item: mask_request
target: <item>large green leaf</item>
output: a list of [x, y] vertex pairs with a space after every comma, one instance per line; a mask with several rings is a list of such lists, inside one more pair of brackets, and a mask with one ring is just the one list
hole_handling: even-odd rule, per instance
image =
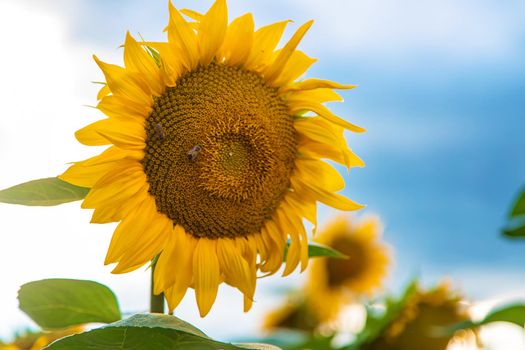
[[[310, 258], [319, 257], [327, 257], [343, 259], [347, 259], [349, 257], [344, 254], [328, 246], [324, 245], [314, 242], [308, 242], [308, 254]], [[288, 240], [285, 247], [284, 260], [286, 260], [287, 253], [290, 243]]]
[[0, 202], [25, 205], [30, 206], [51, 206], [83, 199], [89, 191], [89, 188], [80, 187], [70, 184], [56, 177], [50, 177], [31, 181], [20, 184], [14, 186], [0, 191]]
[[517, 199], [510, 213], [510, 218], [515, 217], [523, 215], [525, 215], [525, 191], [524, 189]]
[[[79, 334], [60, 339], [46, 348], [48, 350], [87, 350], [98, 349], [113, 350], [150, 349], [155, 350], [174, 349], [197, 350], [229, 350], [254, 349], [253, 344], [246, 347], [241, 347], [213, 340], [208, 337], [202, 332], [188, 323], [173, 316], [161, 314], [137, 314], [125, 320], [119, 321], [103, 327]], [[256, 349], [264, 349], [264, 346]]]
[[496, 308], [490, 312], [483, 320], [475, 322], [473, 321], [467, 321], [456, 324], [446, 329], [446, 333], [452, 334], [459, 330], [476, 328], [490, 323], [497, 322], [507, 322], [515, 324], [521, 327], [525, 325], [525, 303], [518, 303], [516, 304], [512, 304], [505, 306]]
[[63, 328], [75, 325], [92, 322], [110, 323], [121, 319], [121, 315], [116, 297], [108, 287], [93, 281], [64, 279], [47, 279], [28, 283], [21, 286], [18, 295], [20, 309], [26, 313], [42, 328], [51, 329]]

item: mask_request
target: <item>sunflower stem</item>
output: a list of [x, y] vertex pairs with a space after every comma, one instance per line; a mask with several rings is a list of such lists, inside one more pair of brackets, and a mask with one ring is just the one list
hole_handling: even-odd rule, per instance
[[154, 275], [155, 265], [156, 259], [153, 260], [151, 267], [151, 274], [150, 295], [150, 312], [153, 313], [164, 313], [164, 294], [162, 293], [158, 295], [155, 295], [154, 290]]

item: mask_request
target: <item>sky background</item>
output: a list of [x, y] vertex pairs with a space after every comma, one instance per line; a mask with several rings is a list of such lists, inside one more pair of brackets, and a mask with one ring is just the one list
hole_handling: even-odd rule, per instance
[[[514, 299], [525, 295], [525, 282], [523, 269], [525, 242], [511, 242], [499, 236], [512, 200], [525, 184], [525, 136], [525, 1], [450, 0], [356, 1], [278, 0], [229, 1], [230, 18], [253, 11], [257, 26], [284, 19], [294, 19], [285, 38], [305, 20], [316, 20], [300, 48], [319, 60], [306, 75], [360, 85], [358, 89], [342, 92], [346, 102], [331, 107], [343, 117], [369, 130], [366, 134], [347, 134], [349, 145], [368, 165], [345, 174], [347, 181], [346, 196], [368, 205], [363, 213], [379, 214], [385, 225], [384, 239], [394, 247], [396, 263], [390, 274], [388, 287], [396, 291], [412, 276], [420, 274], [429, 285], [448, 275], [468, 297], [478, 300]], [[121, 43], [127, 30], [151, 40], [165, 40], [162, 30], [167, 22], [167, 1], [0, 0], [0, 32], [4, 33], [0, 58], [0, 109], [0, 189], [34, 178], [53, 176], [65, 170], [67, 162], [83, 159], [98, 152], [75, 142], [74, 131], [103, 116], [99, 111], [85, 106], [95, 104], [97, 87], [89, 82], [103, 79], [90, 55], [95, 54], [106, 62], [122, 63]], [[92, 278], [113, 287], [127, 312], [146, 311], [149, 273], [143, 269], [127, 275], [110, 275], [111, 268], [102, 265], [114, 225], [88, 225], [90, 213], [74, 203], [55, 208], [30, 208], [0, 204], [0, 265], [3, 285], [0, 289], [0, 336], [8, 336], [15, 329], [31, 324], [17, 308], [16, 292], [20, 284], [36, 279], [52, 277]], [[286, 286], [299, 286], [302, 276], [285, 279], [274, 277], [259, 281], [254, 311], [243, 315], [239, 294], [224, 287], [207, 319], [197, 318], [193, 295], [187, 296], [177, 314], [212, 335], [225, 339], [257, 330], [257, 320], [280, 299], [274, 292]], [[175, 1], [175, 6], [206, 10], [211, 1]], [[319, 221], [324, 223], [333, 211], [323, 207]]]

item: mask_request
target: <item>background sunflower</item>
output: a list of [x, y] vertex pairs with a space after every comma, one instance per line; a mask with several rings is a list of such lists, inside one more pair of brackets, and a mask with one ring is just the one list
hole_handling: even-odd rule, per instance
[[375, 291], [381, 288], [391, 260], [387, 245], [380, 241], [382, 228], [378, 218], [370, 217], [360, 219], [340, 216], [319, 231], [315, 238], [317, 242], [327, 245], [348, 256], [348, 259], [320, 258], [312, 262], [310, 269], [306, 288], [308, 296], [308, 302], [321, 320], [328, 321], [336, 316], [343, 306], [352, 301], [357, 301], [364, 296], [371, 297]]

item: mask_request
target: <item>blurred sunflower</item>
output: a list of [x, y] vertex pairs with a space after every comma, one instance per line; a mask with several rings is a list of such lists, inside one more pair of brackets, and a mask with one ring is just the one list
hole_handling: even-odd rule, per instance
[[307, 283], [308, 302], [321, 320], [328, 321], [334, 318], [343, 305], [361, 296], [369, 296], [381, 286], [382, 281], [386, 274], [388, 265], [390, 260], [387, 245], [379, 241], [382, 231], [379, 219], [371, 217], [355, 222], [348, 218], [342, 216], [337, 218], [316, 237], [316, 241], [333, 248], [348, 256], [348, 259], [325, 258], [319, 258], [312, 262]]
[[109, 117], [77, 130], [76, 137], [82, 144], [93, 146], [110, 145], [101, 155], [74, 164], [60, 177], [65, 181], [91, 189], [81, 207], [95, 209], [92, 219], [94, 223], [120, 222], [114, 234], [105, 260], [106, 264], [117, 263], [113, 273], [125, 273], [139, 268], [159, 254], [154, 276], [155, 293], [165, 292], [170, 311], [176, 307], [189, 287], [194, 287], [201, 317], [207, 314], [215, 300], [219, 284], [225, 281], [244, 293], [245, 311], [251, 307], [258, 269], [265, 273], [275, 273], [282, 265], [284, 246], [291, 239], [283, 275], [288, 275], [300, 264], [303, 271], [308, 263], [307, 238], [302, 218], [316, 223], [316, 201], [343, 210], [355, 210], [362, 206], [336, 193], [344, 188], [344, 181], [336, 170], [320, 159], [326, 158], [350, 167], [363, 165], [362, 161], [349, 150], [343, 135], [344, 128], [358, 133], [365, 130], [334, 115], [323, 103], [342, 99], [333, 89], [348, 89], [354, 87], [320, 79], [297, 80], [316, 61], [296, 48], [313, 21], [303, 24], [281, 49], [275, 49], [289, 20], [254, 29], [253, 17], [249, 12], [228, 24], [226, 0], [217, 0], [205, 15], [189, 10], [180, 11], [169, 4], [168, 42], [138, 42], [128, 33], [124, 45], [124, 68], [95, 59], [107, 81], [98, 95], [98, 108]]
[[439, 331], [446, 327], [464, 321], [469, 320], [469, 316], [462, 302], [462, 298], [451, 290], [447, 283], [443, 283], [434, 289], [426, 292], [418, 289], [407, 299], [404, 307], [401, 311], [386, 327], [383, 333], [371, 342], [361, 347], [362, 350], [418, 350], [422, 349], [429, 350], [445, 350], [454, 342], [460, 342], [467, 339], [476, 342], [476, 334], [472, 331], [461, 331], [452, 336]]
[[67, 336], [79, 333], [85, 330], [83, 326], [77, 326], [61, 330], [49, 332], [30, 332], [17, 336], [15, 340], [8, 344], [0, 344], [0, 350], [41, 350], [54, 341]]
[[264, 318], [262, 324], [262, 329], [267, 332], [270, 332], [278, 330], [295, 330], [311, 332], [315, 331], [318, 327], [320, 323], [315, 313], [312, 312], [303, 295], [291, 295], [283, 304], [267, 313]]

